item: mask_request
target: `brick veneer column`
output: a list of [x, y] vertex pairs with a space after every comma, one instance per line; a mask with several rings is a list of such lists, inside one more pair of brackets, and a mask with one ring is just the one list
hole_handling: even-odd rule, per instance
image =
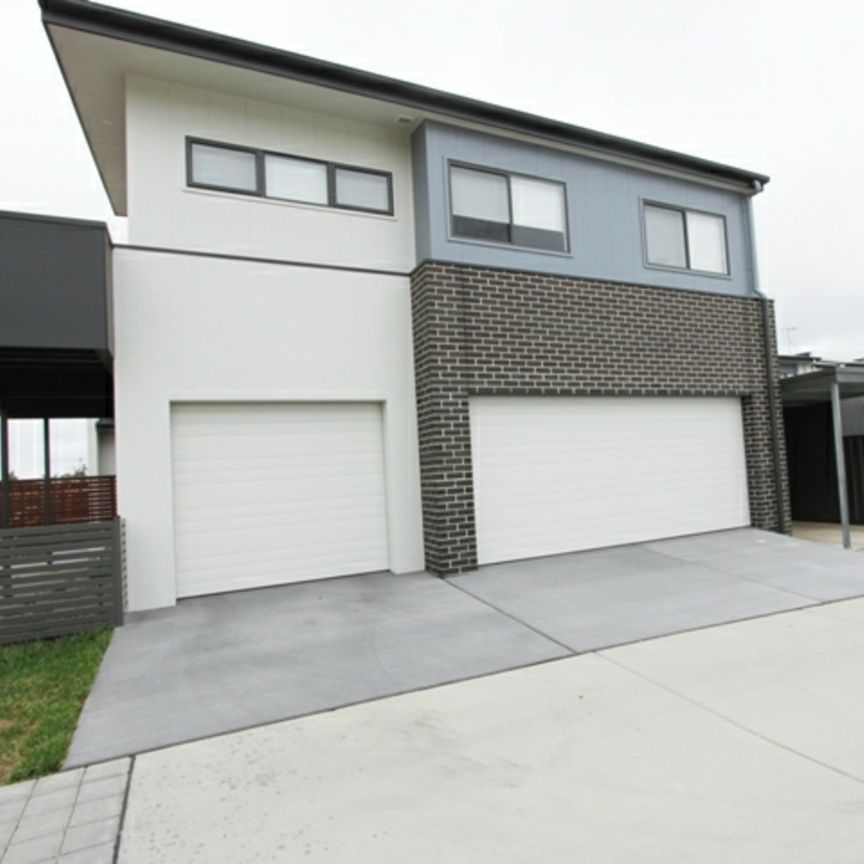
[[[443, 575], [477, 567], [468, 398], [472, 395], [548, 395], [737, 396], [742, 398], [748, 484], [753, 525], [772, 529], [778, 526], [760, 300], [644, 286], [613, 284], [540, 274], [425, 262], [411, 276], [426, 567]], [[788, 514], [788, 491], [784, 485], [784, 507]], [[780, 457], [785, 474], [785, 452]]]

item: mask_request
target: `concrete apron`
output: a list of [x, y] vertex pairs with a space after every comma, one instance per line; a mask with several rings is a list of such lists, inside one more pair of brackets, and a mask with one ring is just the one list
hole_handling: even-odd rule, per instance
[[864, 595], [864, 558], [849, 552], [750, 529], [738, 530], [493, 566], [445, 582], [427, 574], [374, 574], [182, 601], [176, 608], [138, 615], [115, 634], [73, 740], [66, 765], [75, 766], [479, 676], [601, 648], [815, 604], [832, 599]]
[[137, 757], [120, 846], [119, 864], [191, 861], [417, 862], [611, 862], [616, 861], [763, 864], [767, 861], [859, 864], [864, 841], [864, 679], [859, 670], [864, 651], [864, 601], [857, 600], [731, 624], [553, 662], [166, 749]]

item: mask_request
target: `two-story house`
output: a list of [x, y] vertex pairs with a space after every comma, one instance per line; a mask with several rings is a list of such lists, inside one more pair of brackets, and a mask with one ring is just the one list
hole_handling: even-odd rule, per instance
[[119, 508], [126, 520], [130, 609], [160, 608], [188, 596], [371, 571], [455, 573], [487, 563], [749, 525], [784, 531], [787, 509], [771, 305], [758, 292], [750, 205], [766, 176], [266, 47], [78, 0], [41, 0], [46, 29], [114, 209], [128, 218], [129, 243], [113, 247], [114, 395]]

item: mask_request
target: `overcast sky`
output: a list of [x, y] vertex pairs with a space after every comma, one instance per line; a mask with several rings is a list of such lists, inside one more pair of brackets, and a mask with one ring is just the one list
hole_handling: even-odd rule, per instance
[[[536, 0], [521, 4], [443, 0], [421, 4], [403, 0], [230, 0], [122, 0], [117, 6], [268, 44], [766, 173], [773, 179], [755, 203], [762, 289], [776, 300], [781, 351], [813, 351], [839, 360], [864, 356], [864, 172], [861, 155], [864, 125], [860, 88], [864, 78], [864, 4], [829, 0], [818, 3], [727, 0], [722, 4], [677, 0]], [[0, 207], [108, 220], [116, 240], [125, 240], [123, 220], [113, 218], [39, 19], [37, 0], [0, 0], [0, 84], [5, 121], [0, 143]]]

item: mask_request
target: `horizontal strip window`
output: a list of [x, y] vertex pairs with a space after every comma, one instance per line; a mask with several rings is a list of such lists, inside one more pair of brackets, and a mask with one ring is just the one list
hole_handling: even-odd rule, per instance
[[646, 261], [650, 265], [714, 274], [729, 275], [725, 216], [675, 207], [663, 204], [645, 203], [643, 208]]
[[393, 210], [392, 173], [312, 159], [297, 156], [195, 139], [187, 137], [187, 182], [189, 186], [251, 195], [293, 202], [357, 211], [393, 215]]
[[454, 236], [558, 252], [569, 251], [564, 183], [455, 164], [449, 166], [451, 221], [451, 229]]

